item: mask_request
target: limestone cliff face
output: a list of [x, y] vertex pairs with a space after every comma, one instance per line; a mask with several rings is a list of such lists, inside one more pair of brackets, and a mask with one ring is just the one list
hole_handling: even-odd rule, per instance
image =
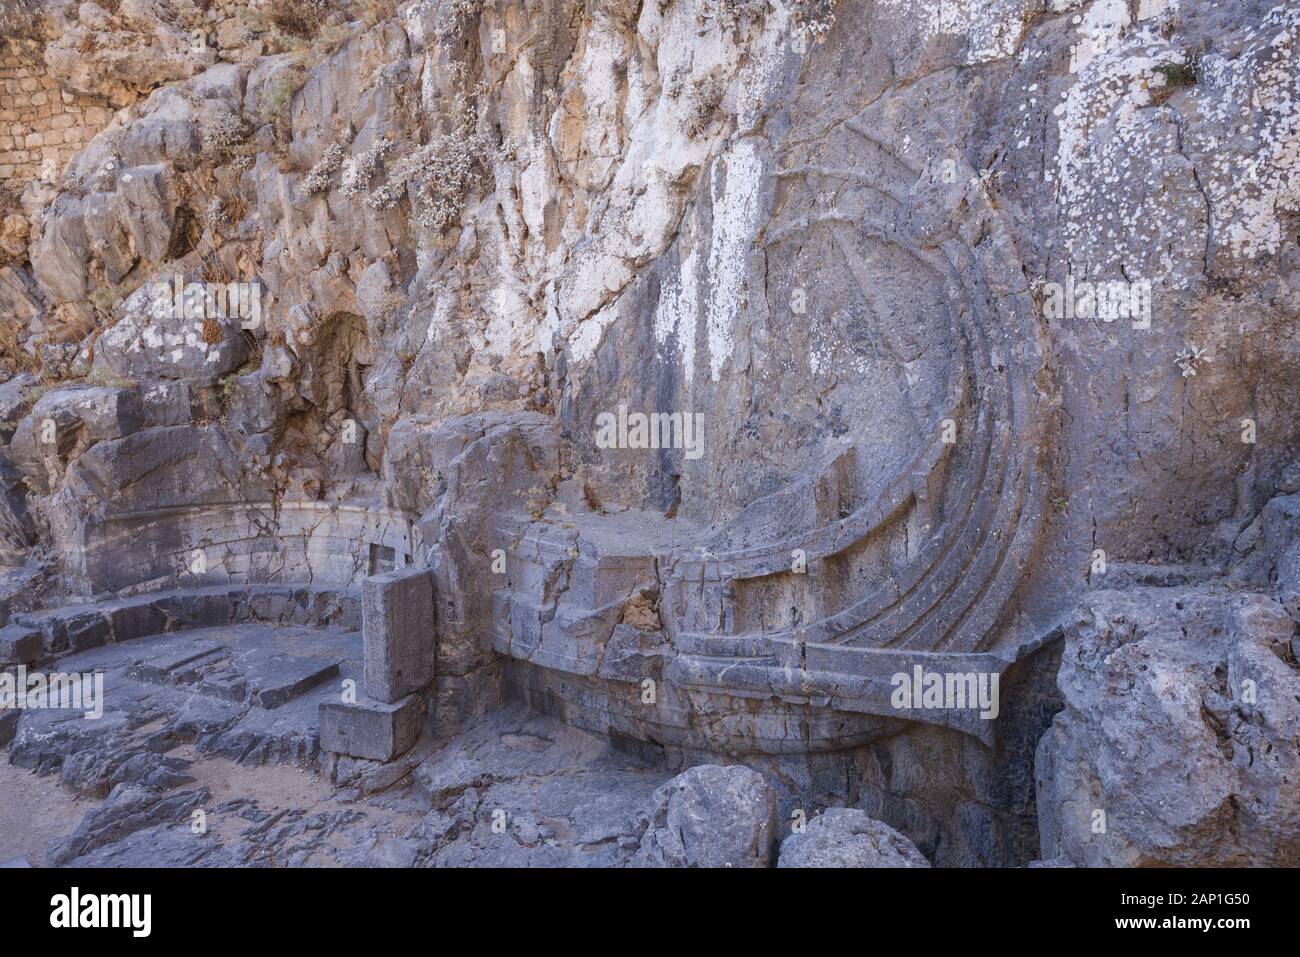
[[[999, 673], [1022, 666], [1088, 588], [1232, 579], [1279, 598], [1294, 527], [1260, 536], [1266, 504], [1291, 488], [1300, 451], [1300, 297], [1300, 8], [1271, 0], [494, 0], [52, 3], [39, 9], [11, 0], [5, 11], [24, 27], [2, 63], [56, 81], [63, 103], [84, 105], [85, 135], [24, 184], [3, 158], [22, 133], [25, 171], [53, 123], [17, 81], [0, 80], [0, 286], [0, 526], [13, 567], [37, 562], [51, 595], [151, 589], [196, 581], [331, 581], [345, 586], [396, 561], [434, 564], [440, 583], [440, 675], [553, 697], [557, 671], [595, 683], [640, 680], [642, 661], [681, 695], [650, 737], [688, 748], [770, 752], [856, 747], [897, 731], [878, 684], [914, 652], [966, 655]], [[597, 424], [620, 411], [700, 416], [699, 446], [607, 449]], [[161, 293], [234, 285], [224, 310], [157, 309]], [[583, 718], [602, 730], [646, 737], [645, 721], [604, 696]], [[739, 717], [729, 695], [779, 701], [771, 715]], [[446, 711], [460, 715], [476, 695], [458, 684]], [[1098, 286], [1124, 297], [1098, 307]], [[979, 737], [982, 725], [938, 721]]]

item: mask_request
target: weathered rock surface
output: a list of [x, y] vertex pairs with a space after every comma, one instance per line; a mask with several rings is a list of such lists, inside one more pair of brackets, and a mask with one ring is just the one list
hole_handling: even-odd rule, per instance
[[58, 774], [63, 785], [75, 793], [102, 798], [123, 783], [164, 790], [184, 781], [189, 761], [166, 756], [179, 746], [191, 746], [199, 755], [218, 755], [243, 764], [281, 763], [314, 766], [320, 750], [319, 709], [322, 702], [339, 697], [338, 679], [360, 676], [360, 649], [356, 633], [328, 632], [307, 628], [236, 625], [105, 644], [113, 634], [104, 618], [99, 640], [71, 639], [84, 649], [59, 659], [58, 672], [75, 675], [101, 674], [104, 691], [98, 702], [103, 714], [87, 719], [85, 709], [54, 708], [23, 710], [7, 756], [10, 763], [44, 774]]
[[842, 868], [929, 867], [930, 863], [908, 839], [889, 826], [871, 818], [865, 811], [848, 808], [831, 808], [807, 822], [804, 830], [786, 837], [781, 843], [777, 866], [784, 868]]
[[640, 867], [669, 867], [746, 868], [770, 866], [776, 840], [776, 794], [759, 773], [741, 766], [723, 767], [706, 765], [694, 767], [665, 783], [655, 793], [643, 820], [645, 829], [630, 865]]
[[606, 741], [548, 718], [531, 715], [516, 706], [507, 706], [457, 736], [415, 768], [412, 788], [431, 808], [413, 835], [418, 863], [440, 866], [624, 866], [637, 851], [644, 824], [640, 819], [668, 774], [650, 764], [612, 750]]
[[45, 61], [69, 89], [108, 96], [112, 100], [129, 103], [139, 92], [150, 90], [160, 83], [186, 78], [216, 60], [216, 52], [205, 44], [195, 44], [192, 30], [203, 24], [201, 5], [189, 2], [163, 4], [157, 0], [125, 0], [117, 4], [81, 3], [53, 0], [46, 14], [58, 21], [56, 39], [45, 48]]
[[[416, 617], [432, 642], [382, 644], [366, 654], [371, 709], [337, 701], [328, 714], [382, 719], [329, 768], [361, 796], [428, 792], [419, 835], [372, 843], [346, 862], [733, 865], [770, 863], [775, 832], [767, 808], [859, 807], [913, 841], [935, 864], [1025, 864], [1037, 843], [1052, 861], [1105, 864], [1293, 861], [1295, 619], [1300, 613], [1300, 296], [1300, 9], [1276, 0], [952, 0], [672, 0], [178, 1], [30, 2], [0, 48], [60, 84], [54, 98], [36, 80], [3, 78], [0, 181], [30, 167], [40, 175], [0, 201], [0, 627], [39, 628], [42, 657], [100, 655], [142, 713], [166, 712], [170, 737], [142, 742], [134, 717], [116, 710], [95, 732], [24, 714], [10, 755], [100, 796], [124, 784], [168, 795], [191, 769], [148, 745], [186, 743], [251, 764], [277, 756], [315, 760], [319, 701], [334, 646], [195, 659], [161, 642], [128, 669], [117, 645], [217, 615], [214, 626], [266, 623], [265, 642], [317, 623], [315, 599], [401, 568], [433, 581]], [[118, 839], [66, 847], [59, 857], [124, 863], [154, 840], [174, 862], [338, 862], [319, 835], [379, 825], [300, 808], [280, 840], [191, 841], [147, 817]], [[900, 708], [891, 680], [927, 667], [1002, 683], [996, 719], [962, 703]], [[856, 856], [873, 835], [828, 810], [799, 857]], [[271, 583], [285, 592], [131, 603], [142, 592]], [[279, 812], [231, 803], [227, 814], [254, 830]], [[627, 766], [549, 722], [634, 753]], [[5, 659], [37, 654], [32, 638], [6, 630]], [[1093, 283], [1132, 285], [1125, 315]], [[22, 615], [55, 604], [77, 609], [33, 626]], [[178, 285], [202, 295], [158, 310]]]
[[189, 818], [190, 813], [208, 797], [208, 790], [179, 791], [165, 795], [151, 789], [134, 787], [124, 784], [115, 788], [102, 807], [90, 813], [73, 834], [49, 852], [47, 861], [52, 867], [65, 864], [82, 855], [141, 830], [163, 823], [172, 824]]
[[1062, 859], [1081, 866], [1196, 866], [1293, 865], [1300, 857], [1300, 794], [1294, 785], [1300, 770], [1300, 749], [1295, 732], [1300, 726], [1300, 670], [1292, 645], [1296, 623], [1274, 599], [1244, 591], [1147, 588], [1123, 592], [1100, 591], [1089, 596], [1067, 629], [1059, 682], [1067, 704], [1039, 745], [1036, 770], [1043, 859]]

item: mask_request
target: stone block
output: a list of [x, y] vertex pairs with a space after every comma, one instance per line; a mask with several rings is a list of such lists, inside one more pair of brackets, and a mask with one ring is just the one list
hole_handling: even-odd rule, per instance
[[234, 620], [237, 601], [225, 592], [208, 589], [188, 589], [175, 591], [158, 597], [154, 604], [169, 620], [167, 630], [221, 626], [229, 624]]
[[66, 620], [67, 647], [71, 651], [75, 652], [103, 646], [112, 640], [112, 630], [110, 620], [97, 610], [73, 616]]
[[0, 710], [0, 748], [6, 747], [16, 735], [21, 712], [15, 709]]
[[220, 657], [225, 645], [216, 641], [197, 641], [185, 634], [151, 645], [147, 658], [136, 661], [126, 669], [129, 678], [156, 684], [190, 684], [201, 675], [202, 666]]
[[184, 382], [164, 381], [151, 384], [139, 391], [140, 403], [147, 427], [188, 425], [192, 421], [190, 388]]
[[97, 611], [80, 606], [76, 609], [64, 609], [57, 613], [23, 614], [14, 616], [15, 623], [41, 632], [44, 649], [51, 653], [62, 653], [68, 651], [81, 651], [107, 644], [111, 638], [111, 625], [109, 620]]
[[252, 689], [252, 700], [255, 705], [268, 710], [275, 709], [339, 674], [338, 662], [323, 661], [290, 655], [279, 655], [268, 658], [260, 656], [241, 663], [241, 671]]
[[134, 640], [160, 634], [165, 630], [168, 620], [166, 614], [154, 604], [148, 596], [106, 603], [99, 608], [109, 619], [112, 625], [113, 640], [117, 642]]
[[10, 625], [0, 629], [0, 665], [9, 664], [29, 664], [41, 655], [42, 648], [42, 636], [39, 630], [18, 625]]
[[364, 677], [366, 694], [376, 700], [390, 703], [427, 687], [434, 678], [434, 589], [432, 575], [428, 569], [405, 568], [365, 579], [362, 590], [362, 620], [364, 651]]
[[257, 585], [248, 590], [246, 613], [239, 615], [242, 619], [278, 624], [302, 624], [306, 622], [303, 612], [303, 597], [301, 590], [286, 584]]
[[319, 710], [321, 747], [327, 751], [370, 760], [388, 761], [410, 749], [417, 739], [424, 716], [424, 703], [421, 696], [412, 695], [393, 703], [362, 699], [356, 703], [330, 702], [322, 703]]

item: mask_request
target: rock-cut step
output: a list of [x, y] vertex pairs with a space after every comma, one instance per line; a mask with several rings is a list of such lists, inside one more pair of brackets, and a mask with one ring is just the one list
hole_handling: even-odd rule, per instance
[[[147, 648], [123, 648], [137, 654], [147, 650], [147, 655], [135, 658], [126, 671], [127, 677], [154, 684], [191, 687], [196, 692], [237, 703], [245, 701], [265, 709], [274, 709], [339, 675], [339, 661], [305, 657], [277, 651], [269, 645], [274, 630], [264, 627], [245, 625], [227, 629], [208, 629], [150, 641]], [[238, 633], [206, 637], [213, 632]]]

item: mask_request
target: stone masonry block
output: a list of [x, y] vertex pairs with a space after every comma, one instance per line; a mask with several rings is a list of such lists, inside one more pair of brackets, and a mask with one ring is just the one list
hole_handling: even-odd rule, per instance
[[376, 700], [391, 703], [427, 687], [434, 678], [434, 588], [432, 574], [428, 569], [405, 568], [365, 579], [362, 589], [362, 620], [364, 655], [364, 678], [366, 695]]
[[16, 734], [21, 712], [15, 709], [0, 710], [0, 748], [4, 748], [12, 741]]
[[154, 604], [149, 595], [107, 603], [99, 607], [100, 611], [108, 617], [111, 623], [114, 641], [121, 642], [148, 637], [162, 633], [165, 629], [167, 622], [167, 615]]
[[331, 701], [322, 703], [319, 710], [321, 746], [326, 751], [373, 760], [388, 761], [410, 749], [417, 739], [424, 716], [424, 702], [420, 695], [411, 695], [392, 704], [366, 699], [351, 704]]
[[41, 631], [17, 625], [10, 625], [0, 629], [0, 665], [9, 664], [29, 664], [41, 655], [43, 645]]

